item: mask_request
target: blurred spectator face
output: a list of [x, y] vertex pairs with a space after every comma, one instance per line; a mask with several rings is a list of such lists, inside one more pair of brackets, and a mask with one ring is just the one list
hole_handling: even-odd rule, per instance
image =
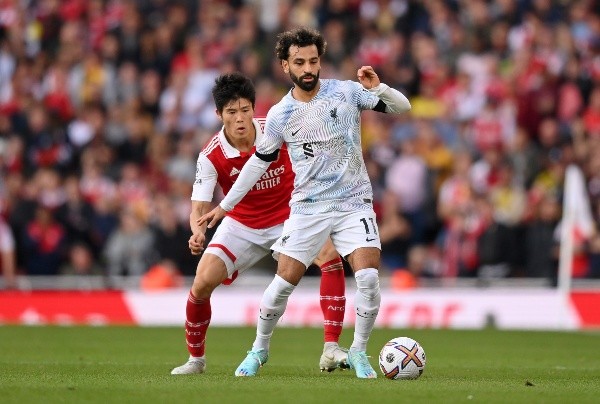
[[257, 79], [261, 71], [262, 62], [259, 55], [256, 51], [248, 51], [243, 53], [240, 64], [242, 73], [253, 79]]
[[8, 174], [4, 176], [4, 187], [3, 192], [4, 196], [8, 199], [15, 199], [20, 198], [24, 195], [21, 195], [25, 188], [25, 183], [22, 172], [14, 172]]
[[427, 259], [427, 250], [425, 246], [418, 245], [411, 248], [408, 253], [408, 260], [407, 267], [414, 275], [418, 276], [425, 272]]
[[484, 160], [488, 163], [490, 167], [497, 167], [502, 157], [502, 150], [498, 147], [490, 147], [483, 151], [483, 160]]
[[135, 34], [140, 27], [141, 23], [140, 15], [138, 11], [135, 7], [135, 4], [131, 3], [124, 10], [123, 19], [122, 17], [121, 26], [124, 32], [128, 34]]
[[600, 111], [600, 87], [595, 87], [590, 96], [590, 100], [589, 104], [590, 108], [591, 109], [595, 111]]
[[99, 108], [91, 107], [87, 109], [86, 108], [84, 117], [87, 122], [90, 126], [94, 135], [101, 133], [104, 127], [105, 123], [105, 117], [104, 112]]
[[162, 49], [170, 49], [172, 46], [173, 34], [171, 26], [167, 24], [161, 24], [156, 30], [155, 37], [157, 48]]
[[35, 211], [35, 219], [42, 227], [46, 227], [50, 226], [53, 222], [54, 218], [53, 217], [52, 210], [47, 207], [39, 204]]
[[558, 220], [560, 216], [560, 206], [556, 198], [552, 196], [547, 196], [540, 202], [539, 209], [539, 220], [545, 222], [552, 222]]
[[540, 123], [539, 132], [539, 141], [543, 147], [551, 147], [556, 145], [559, 139], [559, 129], [558, 124], [555, 119], [551, 118], [546, 118]]
[[129, 210], [130, 209], [125, 209], [121, 215], [121, 230], [126, 234], [134, 234], [140, 231], [144, 226], [143, 222], [140, 219], [134, 212]]
[[48, 120], [46, 112], [44, 108], [40, 106], [35, 106], [30, 112], [28, 118], [29, 127], [32, 132], [37, 133], [41, 132], [45, 130], [48, 123]]
[[552, 6], [552, 2], [549, 0], [534, 0], [533, 3], [534, 8], [541, 13], [546, 12], [550, 10]]
[[455, 155], [454, 162], [454, 174], [461, 177], [468, 177], [472, 164], [472, 158], [468, 152], [460, 152]]
[[117, 60], [119, 55], [120, 47], [117, 37], [113, 35], [106, 35], [102, 40], [100, 47], [100, 52], [103, 60], [113, 61]]
[[161, 87], [160, 76], [156, 71], [152, 70], [147, 70], [142, 74], [140, 79], [141, 95], [144, 98], [150, 98], [154, 99], [159, 97], [161, 91]]
[[81, 40], [82, 34], [81, 24], [76, 21], [70, 21], [64, 23], [61, 29], [60, 34], [60, 41], [62, 44], [67, 46], [76, 44]]
[[182, 29], [187, 25], [188, 21], [188, 13], [186, 9], [183, 5], [179, 4], [174, 4], [169, 8], [167, 16], [168, 23], [172, 26], [178, 29]]
[[43, 205], [52, 208], [56, 208], [64, 202], [65, 196], [62, 184], [62, 179], [57, 171], [49, 169], [41, 169], [36, 173], [35, 178], [38, 188], [40, 189], [39, 200]]
[[75, 244], [71, 249], [69, 253], [69, 257], [76, 274], [82, 274], [80, 275], [88, 274], [92, 266], [93, 262], [93, 258], [89, 248], [84, 245], [80, 244]]
[[79, 187], [79, 180], [76, 176], [72, 176], [65, 179], [64, 184], [64, 188], [67, 201], [77, 202], [82, 199], [81, 193]]
[[498, 174], [498, 186], [510, 187], [512, 185], [514, 174], [513, 167], [507, 162], [502, 162], [499, 169]]
[[158, 220], [160, 227], [168, 231], [171, 231], [177, 227], [178, 223], [178, 219], [175, 211], [172, 206], [173, 202], [167, 196], [162, 196], [157, 199], [155, 207], [156, 209], [155, 214]]
[[494, 50], [498, 52], [502, 52], [508, 49], [508, 38], [509, 26], [504, 22], [495, 22], [492, 28], [491, 35], [490, 41], [491, 39], [491, 44]]

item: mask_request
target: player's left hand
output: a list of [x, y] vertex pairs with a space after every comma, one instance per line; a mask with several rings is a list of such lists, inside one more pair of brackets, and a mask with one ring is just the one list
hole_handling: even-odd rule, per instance
[[197, 220], [197, 225], [201, 225], [205, 223], [208, 223], [207, 227], [210, 228], [214, 227], [226, 214], [227, 212], [219, 205], [209, 212], [203, 215]]
[[363, 66], [358, 69], [357, 73], [358, 81], [362, 84], [365, 89], [370, 89], [376, 87], [380, 84], [380, 79], [371, 66]]

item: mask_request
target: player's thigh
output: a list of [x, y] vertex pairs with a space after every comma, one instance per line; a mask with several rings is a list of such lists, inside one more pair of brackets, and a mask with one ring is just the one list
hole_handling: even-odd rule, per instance
[[372, 267], [377, 268], [379, 267], [381, 244], [374, 211], [370, 210], [353, 212], [340, 212], [336, 214], [332, 229], [331, 238], [334, 245], [339, 254], [346, 258], [353, 268], [354, 271], [364, 268]]
[[270, 253], [271, 246], [281, 234], [282, 229], [282, 225], [277, 226], [267, 229], [253, 229], [243, 225], [227, 216], [219, 226], [213, 237], [205, 250], [204, 254], [211, 254], [218, 257], [224, 262], [227, 272], [228, 277], [236, 276], [254, 265]]
[[292, 214], [285, 222], [281, 236], [271, 248], [278, 254], [283, 254], [300, 262], [306, 267], [312, 263], [326, 241], [331, 229], [331, 219], [330, 215], [300, 215]]
[[279, 257], [277, 270], [277, 274], [285, 280], [290, 283], [297, 286], [306, 271], [307, 266], [302, 262], [285, 254], [279, 254]]
[[209, 296], [212, 291], [228, 277], [227, 267], [224, 261], [220, 257], [209, 252], [205, 252], [202, 256], [198, 264], [192, 287], [192, 291], [195, 297], [202, 298]]
[[351, 267], [354, 272], [367, 268], [372, 268], [379, 269], [380, 263], [380, 255], [381, 251], [377, 248], [371, 247], [362, 247], [358, 248], [351, 253], [346, 258]]
[[339, 257], [338, 253], [330, 238], [327, 238], [324, 245], [323, 245], [313, 263], [320, 266], [335, 259]]

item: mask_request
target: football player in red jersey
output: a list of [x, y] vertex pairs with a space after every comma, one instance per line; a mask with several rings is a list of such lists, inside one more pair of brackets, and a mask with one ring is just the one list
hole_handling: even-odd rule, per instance
[[[264, 119], [254, 119], [255, 89], [250, 79], [238, 73], [220, 75], [216, 80], [212, 92], [217, 114], [223, 123], [222, 129], [208, 142], [199, 155], [192, 197], [192, 211], [190, 215], [191, 236], [189, 240], [189, 247], [193, 255], [203, 254], [199, 262], [193, 284], [187, 301], [185, 326], [187, 347], [190, 355], [187, 363], [173, 369], [171, 374], [191, 374], [202, 373], [206, 370], [205, 347], [206, 333], [211, 317], [210, 295], [218, 285], [232, 283], [238, 275], [271, 254], [271, 247], [281, 235], [284, 221], [288, 218], [290, 211], [289, 203], [294, 177], [287, 151], [280, 153], [278, 159], [272, 162], [267, 171], [236, 207], [228, 213], [219, 226], [209, 244], [204, 249], [206, 224], [197, 225], [198, 218], [209, 211], [216, 183], [227, 194], [245, 163], [255, 151], [255, 145], [262, 135]], [[315, 262], [321, 269], [320, 301], [324, 316], [324, 349], [320, 361], [320, 369], [330, 371], [340, 367], [346, 367], [347, 352], [338, 346], [338, 340], [342, 329], [345, 305], [345, 283], [342, 260], [329, 240], [322, 249]]]

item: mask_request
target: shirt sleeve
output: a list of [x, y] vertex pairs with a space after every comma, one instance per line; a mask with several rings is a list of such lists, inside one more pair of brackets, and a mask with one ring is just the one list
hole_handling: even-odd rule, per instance
[[369, 110], [373, 109], [377, 105], [381, 98], [364, 88], [360, 83], [353, 81], [347, 81], [348, 85], [353, 86], [353, 94], [355, 94], [357, 107], [361, 110]]
[[216, 186], [218, 174], [213, 164], [205, 155], [201, 153], [198, 158], [197, 163], [195, 181], [193, 185], [191, 200], [195, 201], [206, 202], [212, 201], [215, 187]]
[[386, 108], [385, 112], [394, 113], [398, 114], [409, 111], [411, 109], [411, 105], [408, 99], [399, 91], [395, 89], [390, 87], [387, 84], [381, 83], [379, 85], [368, 90], [371, 93], [375, 95], [380, 99], [386, 104]]
[[271, 163], [263, 160], [262, 160], [253, 154], [245, 164], [238, 176], [232, 187], [219, 205], [226, 211], [232, 210], [252, 188], [254, 185], [266, 171]]
[[280, 118], [280, 114], [277, 113], [278, 109], [277, 107], [273, 107], [268, 113], [266, 118], [263, 135], [257, 145], [256, 150], [259, 154], [268, 155], [273, 153], [281, 148], [284, 140], [282, 135], [284, 131], [284, 125]]

